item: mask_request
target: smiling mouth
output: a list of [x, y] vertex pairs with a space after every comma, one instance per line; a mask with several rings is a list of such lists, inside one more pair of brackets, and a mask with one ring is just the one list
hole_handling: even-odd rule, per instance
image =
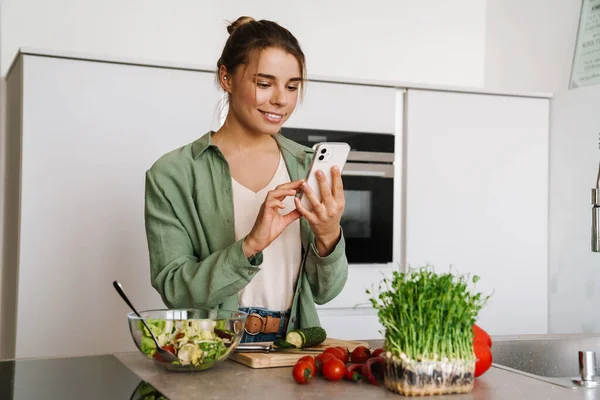
[[259, 110], [262, 114], [266, 116], [268, 120], [275, 122], [278, 122], [282, 120], [284, 116], [283, 114], [278, 114], [274, 113], [266, 112]]

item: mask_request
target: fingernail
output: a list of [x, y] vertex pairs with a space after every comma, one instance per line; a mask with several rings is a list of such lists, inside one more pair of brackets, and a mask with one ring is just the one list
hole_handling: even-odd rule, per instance
[[317, 175], [318, 177], [322, 177], [324, 176], [323, 172], [319, 170], [318, 172], [317, 170]]
[[337, 173], [339, 170], [340, 169], [336, 166], [333, 166], [333, 171]]

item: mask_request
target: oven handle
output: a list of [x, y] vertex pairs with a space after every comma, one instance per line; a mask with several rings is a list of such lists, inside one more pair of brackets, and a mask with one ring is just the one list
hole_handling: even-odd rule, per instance
[[362, 176], [381, 177], [386, 177], [386, 173], [383, 171], [348, 171], [344, 170], [342, 174], [344, 176]]
[[394, 168], [393, 164], [371, 164], [351, 163], [347, 163], [344, 168], [342, 172], [342, 176], [362, 176], [367, 177], [390, 178], [394, 178]]

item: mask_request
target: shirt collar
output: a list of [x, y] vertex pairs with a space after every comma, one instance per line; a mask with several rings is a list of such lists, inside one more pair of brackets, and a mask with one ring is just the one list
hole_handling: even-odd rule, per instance
[[[281, 149], [286, 151], [298, 159], [303, 162], [306, 158], [307, 154], [306, 148], [295, 142], [285, 137], [279, 132], [274, 137], [280, 148]], [[210, 131], [192, 143], [192, 155], [195, 160], [206, 151], [209, 147], [214, 146], [212, 139], [212, 135], [215, 131]], [[308, 151], [311, 152], [312, 148]]]

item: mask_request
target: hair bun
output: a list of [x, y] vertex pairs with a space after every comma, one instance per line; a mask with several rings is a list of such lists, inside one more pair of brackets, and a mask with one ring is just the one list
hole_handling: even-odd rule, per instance
[[255, 19], [251, 17], [247, 16], [241, 16], [227, 27], [227, 30], [230, 35], [238, 28], [242, 25], [255, 21]]

